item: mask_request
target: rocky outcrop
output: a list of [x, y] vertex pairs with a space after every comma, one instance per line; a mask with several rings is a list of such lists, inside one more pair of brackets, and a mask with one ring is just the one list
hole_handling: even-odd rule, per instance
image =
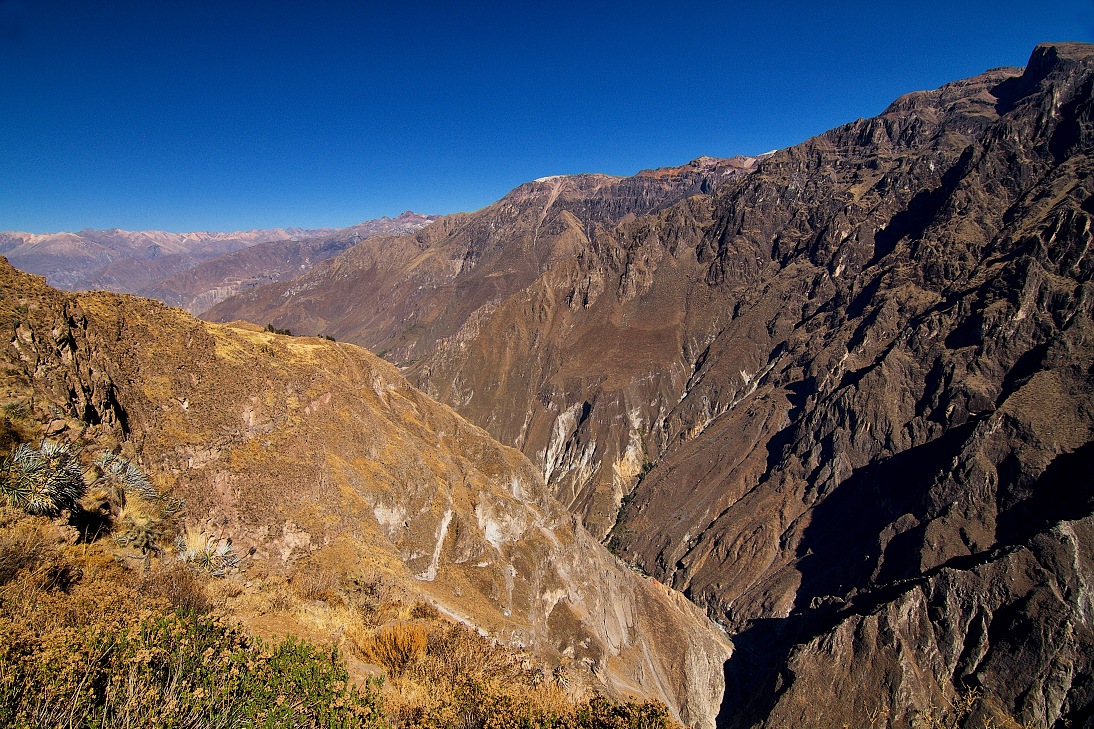
[[730, 653], [727, 638], [693, 604], [652, 580], [636, 576], [617, 561], [551, 497], [531, 462], [415, 389], [392, 366], [357, 347], [316, 338], [278, 336], [257, 327], [210, 325], [152, 301], [106, 293], [62, 294], [0, 261], [0, 335], [3, 339], [3, 393], [28, 392], [36, 407], [50, 404], [71, 418], [86, 440], [119, 441], [146, 469], [160, 490], [185, 499], [189, 522], [221, 538], [231, 537], [239, 554], [249, 554], [248, 578], [291, 572], [299, 561], [336, 565], [347, 575], [372, 570], [406, 579], [423, 600], [512, 646], [523, 648], [569, 675], [574, 685], [663, 700], [687, 725], [712, 727], [723, 691], [722, 665]]

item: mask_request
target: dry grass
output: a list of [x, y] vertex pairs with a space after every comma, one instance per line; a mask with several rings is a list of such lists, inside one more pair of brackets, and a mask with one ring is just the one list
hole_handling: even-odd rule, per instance
[[51, 549], [56, 540], [55, 534], [41, 519], [14, 521], [11, 508], [4, 505], [3, 510], [7, 519], [0, 517], [0, 585], [4, 585], [11, 581], [25, 568], [39, 564]]
[[402, 622], [354, 636], [355, 646], [362, 657], [385, 668], [390, 676], [398, 678], [415, 668], [425, 658], [428, 644], [429, 632], [428, 626], [420, 622]]
[[232, 546], [231, 540], [220, 539], [192, 526], [188, 526], [176, 539], [175, 544], [179, 559], [196, 571], [200, 571], [215, 577], [222, 577], [239, 567], [239, 560]]
[[206, 614], [212, 610], [213, 605], [200, 580], [188, 569], [180, 565], [169, 566], [147, 571], [140, 583], [140, 588], [143, 593], [151, 598], [160, 598], [166, 601], [177, 611], [185, 613]]
[[915, 717], [912, 723], [913, 729], [1032, 729], [1033, 725], [1020, 723], [997, 705], [977, 687], [958, 693], [952, 698], [930, 706]]
[[295, 593], [303, 600], [308, 601], [343, 602], [344, 598], [342, 594], [342, 581], [341, 576], [331, 571], [309, 566], [299, 566], [289, 580]]
[[0, 725], [20, 728], [94, 726], [106, 729], [141, 726], [169, 726], [202, 728], [248, 726], [320, 726], [377, 727], [383, 725], [377, 686], [366, 685], [363, 692], [353, 689], [338, 655], [294, 639], [268, 645], [256, 641], [220, 618], [201, 616], [209, 607], [200, 579], [180, 564], [166, 569], [158, 565], [141, 576], [121, 566], [104, 543], [75, 544], [70, 529], [46, 519], [4, 510], [0, 510], [0, 558], [7, 566], [7, 578], [0, 586]]

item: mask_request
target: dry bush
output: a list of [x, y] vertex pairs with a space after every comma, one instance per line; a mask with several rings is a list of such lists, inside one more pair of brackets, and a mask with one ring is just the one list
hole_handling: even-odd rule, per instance
[[6, 415], [0, 418], [0, 452], [5, 453], [10, 452], [23, 438], [23, 434], [12, 421], [11, 418]]
[[440, 619], [440, 613], [432, 604], [419, 600], [414, 605], [410, 612], [410, 618], [432, 621]]
[[18, 573], [27, 568], [32, 568], [39, 563], [52, 548], [56, 540], [50, 528], [39, 520], [13, 520], [9, 523], [0, 524], [0, 585], [8, 584]]
[[158, 554], [161, 549], [160, 545], [169, 535], [171, 526], [160, 510], [150, 503], [142, 499], [131, 498], [126, 501], [115, 521], [114, 541], [120, 546], [133, 548], [145, 555]]
[[[476, 680], [490, 680], [498, 678], [517, 679], [522, 672], [513, 654], [461, 624], [444, 624], [429, 635], [429, 660], [427, 670], [431, 677], [452, 682], [462, 678], [472, 678]], [[531, 683], [531, 672], [523, 683]]]
[[290, 579], [291, 586], [301, 600], [308, 601], [319, 600], [327, 602], [339, 602], [344, 601], [341, 592], [342, 583], [341, 576], [329, 570], [325, 570], [312, 566], [300, 566], [295, 572]]
[[418, 622], [401, 622], [380, 628], [365, 645], [358, 646], [364, 656], [387, 670], [390, 676], [400, 677], [419, 664], [426, 655], [428, 645], [429, 629], [425, 624]]
[[170, 567], [153, 570], [145, 574], [140, 584], [141, 591], [150, 598], [164, 598], [176, 610], [184, 613], [207, 614], [213, 607], [201, 583], [191, 571], [180, 565]]
[[356, 609], [363, 623], [368, 626], [377, 627], [395, 619], [399, 618], [404, 606], [401, 599], [402, 594], [395, 584], [381, 577], [372, 576], [355, 580], [355, 588], [352, 601], [352, 607]]
[[70, 536], [66, 527], [39, 517], [30, 516], [12, 507], [4, 506], [0, 511], [0, 602], [11, 608], [33, 604], [42, 593], [56, 590], [67, 591], [80, 577], [82, 570], [67, 554], [65, 544]]

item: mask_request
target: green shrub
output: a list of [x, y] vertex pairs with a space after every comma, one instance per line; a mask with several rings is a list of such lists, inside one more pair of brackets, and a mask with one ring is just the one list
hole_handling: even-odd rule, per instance
[[188, 727], [213, 729], [233, 727], [317, 727], [341, 729], [383, 726], [379, 685], [370, 682], [363, 692], [352, 687], [340, 655], [291, 638], [272, 646], [251, 638], [237, 628], [193, 613], [146, 616], [133, 622], [55, 631], [36, 637], [12, 624], [0, 624], [0, 725], [23, 727]]

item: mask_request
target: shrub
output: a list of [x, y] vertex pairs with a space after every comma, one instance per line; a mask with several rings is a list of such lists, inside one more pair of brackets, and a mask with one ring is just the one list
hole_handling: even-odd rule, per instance
[[109, 452], [103, 452], [96, 458], [94, 465], [100, 474], [81, 506], [92, 512], [117, 512], [113, 525], [114, 530], [113, 539], [119, 546], [136, 548], [146, 556], [158, 553], [161, 545], [173, 530], [172, 519], [182, 508], [182, 501], [165, 497], [150, 482], [142, 470], [127, 459]]
[[31, 514], [55, 517], [63, 510], [70, 510], [75, 508], [86, 487], [83, 477], [83, 472], [75, 452], [67, 445], [44, 441], [39, 449], [25, 443], [20, 445], [0, 465], [0, 487], [9, 503]]
[[659, 702], [651, 701], [638, 703], [632, 702], [614, 703], [601, 696], [596, 696], [578, 709], [574, 726], [584, 729], [669, 729], [676, 725], [669, 716], [666, 707]]
[[13, 623], [0, 623], [0, 725], [19, 727], [208, 727], [382, 727], [382, 707], [377, 683], [368, 684], [363, 692], [349, 686], [347, 670], [339, 655], [291, 638], [272, 646], [250, 638], [242, 630], [210, 618], [189, 614], [153, 614], [126, 621], [115, 618], [103, 624], [30, 636]]
[[4, 525], [0, 530], [0, 585], [6, 584], [25, 568], [34, 567], [49, 550], [51, 546], [50, 534], [41, 525], [17, 523], [10, 525]]
[[95, 465], [102, 473], [101, 478], [122, 488], [127, 496], [136, 495], [149, 501], [155, 502], [163, 498], [159, 492], [150, 482], [142, 470], [123, 457], [109, 452], [101, 452], [95, 461]]
[[200, 582], [189, 569], [181, 565], [176, 565], [170, 568], [151, 571], [145, 574], [140, 584], [141, 592], [148, 597], [166, 599], [177, 612], [185, 614], [205, 614], [211, 610], [212, 606]]
[[159, 543], [168, 536], [168, 523], [157, 511], [147, 509], [145, 504], [138, 502], [128, 502], [122, 509], [116, 523], [116, 530], [113, 536], [114, 541], [120, 546], [136, 548], [145, 556], [160, 552]]
[[360, 647], [366, 657], [385, 668], [392, 677], [400, 677], [425, 657], [428, 643], [428, 629], [424, 624], [417, 622], [403, 622], [384, 627], [377, 631], [370, 641]]
[[519, 669], [508, 652], [461, 624], [453, 624], [433, 631], [429, 636], [430, 674], [437, 679], [452, 681], [469, 677], [477, 680], [503, 677], [514, 679]]
[[341, 601], [341, 577], [334, 572], [310, 565], [297, 568], [290, 581], [294, 592], [303, 600]]

